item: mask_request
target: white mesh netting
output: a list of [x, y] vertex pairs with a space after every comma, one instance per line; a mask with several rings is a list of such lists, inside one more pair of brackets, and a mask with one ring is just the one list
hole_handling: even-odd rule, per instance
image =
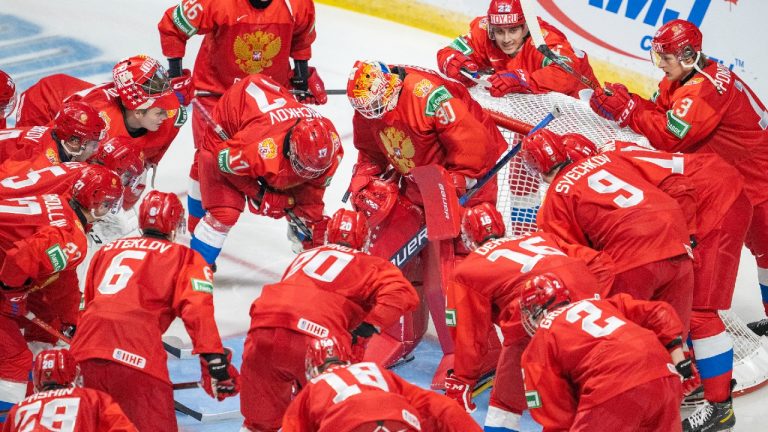
[[[646, 138], [627, 129], [620, 129], [615, 123], [605, 120], [594, 113], [586, 102], [558, 93], [551, 93], [543, 95], [511, 95], [501, 98], [492, 97], [485, 89], [476, 86], [469, 91], [486, 111], [492, 114], [510, 149], [520, 143], [524, 133], [541, 121], [556, 105], [562, 114], [546, 127], [559, 134], [577, 132], [587, 137], [600, 148], [612, 140], [631, 141], [650, 148], [650, 144]], [[508, 235], [516, 235], [535, 230], [536, 214], [546, 191], [546, 184], [542, 184], [539, 178], [528, 175], [519, 157], [514, 157], [506, 168], [502, 169], [498, 175], [499, 194], [497, 206], [504, 217]], [[733, 311], [721, 311], [721, 316], [734, 343], [734, 377], [737, 381], [735, 395], [748, 393], [768, 383], [768, 339], [757, 337]]]

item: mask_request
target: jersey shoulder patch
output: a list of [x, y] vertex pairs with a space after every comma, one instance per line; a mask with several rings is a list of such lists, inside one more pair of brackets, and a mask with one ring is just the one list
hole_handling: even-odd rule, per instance
[[454, 97], [451, 94], [445, 86], [439, 86], [430, 93], [427, 98], [425, 110], [425, 114], [431, 117], [435, 116], [438, 109], [442, 104]]

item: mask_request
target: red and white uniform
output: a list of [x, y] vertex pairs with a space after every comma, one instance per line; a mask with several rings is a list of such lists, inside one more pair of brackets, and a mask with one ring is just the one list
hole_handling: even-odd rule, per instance
[[519, 307], [511, 306], [518, 304], [521, 284], [533, 276], [549, 272], [557, 274], [568, 287], [575, 287], [572, 295], [578, 299], [594, 297], [594, 294], [606, 295], [610, 291], [613, 280], [612, 260], [605, 254], [580, 245], [571, 245], [546, 232], [540, 231], [518, 237], [490, 240], [470, 253], [454, 270], [452, 281], [449, 285], [447, 321], [455, 326], [454, 375], [466, 383], [474, 384], [484, 371], [484, 362], [488, 349], [489, 332], [493, 329], [492, 324], [508, 323], [509, 332], [505, 328], [505, 339], [500, 361], [496, 369], [495, 384], [491, 394], [490, 405], [519, 414], [525, 409], [519, 360], [521, 352], [528, 340], [519, 323]]
[[52, 128], [45, 126], [33, 126], [31, 127], [21, 127], [0, 131], [0, 172], [5, 175], [20, 173], [29, 169], [38, 169], [61, 163], [64, 152], [59, 152], [59, 146], [52, 134]]
[[[173, 395], [166, 364], [167, 356], [162, 344], [162, 335], [176, 317], [181, 318], [192, 339], [195, 353], [222, 353], [223, 349], [214, 319], [212, 271], [198, 254], [186, 246], [151, 237], [137, 237], [117, 240], [102, 247], [94, 256], [87, 274], [84, 296], [84, 310], [71, 346], [72, 354], [81, 365], [86, 386], [108, 392], [115, 398], [139, 429], [176, 430], [176, 421], [173, 412]], [[131, 391], [119, 391], [125, 385], [131, 385]]]
[[[393, 73], [400, 73], [403, 81], [396, 107], [379, 119], [367, 119], [357, 112], [353, 116], [354, 145], [358, 152], [357, 163], [361, 165], [372, 164], [378, 165], [383, 173], [390, 164], [400, 174], [407, 175], [413, 167], [437, 163], [451, 173], [458, 174], [473, 179], [478, 179], [488, 172], [508, 146], [506, 142], [489, 115], [473, 100], [464, 86], [457, 82], [443, 78], [434, 71], [408, 66], [392, 66]], [[492, 180], [467, 204], [496, 201], [496, 184]], [[409, 180], [405, 195], [413, 202], [420, 205], [421, 197], [414, 185]]]
[[616, 276], [612, 293], [625, 292], [639, 299], [665, 300], [674, 306], [687, 330], [691, 306], [693, 283], [692, 263], [688, 256], [689, 235], [684, 214], [675, 200], [648, 181], [628, 162], [609, 154], [602, 154], [565, 166], [553, 179], [537, 216], [537, 224], [541, 229], [556, 234], [567, 242], [585, 245], [607, 253], [614, 260]]
[[379, 328], [390, 326], [404, 313], [415, 308], [419, 301], [416, 291], [395, 266], [386, 260], [341, 245], [329, 244], [300, 253], [288, 268], [279, 283], [264, 286], [261, 296], [253, 302], [250, 312], [251, 322], [245, 344], [241, 374], [241, 408], [246, 426], [259, 431], [278, 431], [282, 417], [292, 397], [295, 382], [305, 384], [305, 357], [308, 344], [313, 338], [334, 336], [349, 348], [352, 330], [364, 321]]
[[[12, 288], [39, 286], [55, 273], [67, 274], [73, 271], [86, 255], [87, 242], [84, 230], [85, 219], [71, 208], [65, 197], [54, 195], [42, 195], [29, 197], [0, 200], [0, 282]], [[25, 395], [27, 382], [32, 363], [32, 354], [29, 350], [19, 328], [20, 322], [4, 315], [0, 315], [0, 381], [5, 381], [1, 402], [19, 402]]]
[[[604, 300], [582, 300], [553, 311], [543, 318], [536, 333], [523, 354], [522, 362], [527, 400], [532, 417], [543, 426], [545, 432], [566, 430], [577, 431], [611, 430], [616, 431], [681, 431], [679, 408], [682, 392], [680, 381], [665, 346], [681, 334], [683, 328], [673, 309], [667, 303], [634, 300], [629, 295], [620, 294]], [[612, 412], [606, 412], [605, 408], [615, 409], [617, 405], [625, 408]]]
[[47, 125], [53, 120], [63, 105], [63, 101], [72, 94], [93, 87], [92, 83], [64, 74], [54, 74], [43, 78], [23, 92], [20, 97], [19, 106], [17, 110], [16, 127], [38, 126]]
[[427, 432], [464, 432], [481, 431], [480, 427], [461, 407], [451, 400], [432, 391], [425, 390], [409, 383], [395, 374], [375, 364], [366, 362], [343, 366], [334, 366], [308, 383], [291, 403], [283, 419], [282, 432], [348, 431], [367, 424], [375, 425], [376, 420], [397, 422], [403, 429]]
[[30, 167], [16, 175], [5, 176], [5, 172], [0, 169], [0, 199], [14, 198], [18, 197], [47, 194], [70, 195], [74, 184], [88, 165], [82, 162], [67, 162], [35, 170]]
[[[495, 41], [488, 38], [488, 16], [476, 17], [471, 23], [469, 32], [456, 38], [451, 44], [438, 51], [437, 58], [438, 65], [445, 65], [448, 58], [457, 51], [468, 57], [477, 64], [480, 70], [492, 68], [495, 72], [512, 71], [523, 69], [529, 73], [527, 79], [532, 82], [543, 92], [554, 91], [578, 97], [578, 92], [587, 87], [577, 79], [567, 73], [537, 50], [532, 38], [528, 39], [514, 56], [507, 55], [497, 45]], [[598, 82], [589, 63], [586, 53], [572, 47], [563, 33], [545, 21], [539, 19], [545, 42], [551, 49], [567, 62], [573, 66], [575, 70], [594, 82]]]
[[35, 430], [64, 430], [75, 432], [134, 432], [138, 430], [125, 415], [119, 405], [106, 393], [92, 389], [75, 387], [49, 390], [36, 393], [28, 397], [11, 409], [2, 428], [2, 432], [19, 432]]
[[[286, 154], [286, 135], [300, 118], [318, 118], [323, 117], [311, 108], [298, 102], [285, 88], [278, 85], [274, 80], [262, 75], [251, 75], [231, 87], [221, 99], [213, 113], [213, 118], [224, 130], [230, 138], [224, 142], [211, 127], [206, 132], [206, 139], [200, 153], [201, 192], [203, 207], [209, 211], [215, 208], [231, 208], [243, 212], [247, 197], [256, 197], [261, 189], [259, 179], [271, 188], [291, 194], [295, 200], [294, 212], [298, 216], [313, 222], [321, 219], [324, 207], [323, 196], [343, 156], [343, 151], [337, 132], [332, 131], [337, 147], [337, 156], [329, 169], [320, 177], [310, 180], [301, 177], [295, 173]], [[221, 221], [229, 225], [234, 225], [235, 220]]]

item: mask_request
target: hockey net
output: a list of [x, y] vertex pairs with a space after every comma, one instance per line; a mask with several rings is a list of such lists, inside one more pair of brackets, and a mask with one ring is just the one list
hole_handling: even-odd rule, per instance
[[[605, 120], [594, 113], [587, 103], [562, 94], [552, 93], [541, 95], [509, 95], [500, 99], [490, 96], [486, 90], [476, 86], [470, 90], [472, 95], [494, 119], [508, 143], [508, 148], [512, 149], [520, 143], [523, 137], [556, 106], [562, 113], [546, 127], [558, 134], [577, 132], [587, 137], [599, 148], [612, 140], [633, 142], [652, 149], [646, 138], [627, 129], [620, 129], [615, 123]], [[498, 173], [499, 193], [497, 207], [504, 217], [508, 235], [519, 235], [536, 229], [536, 215], [546, 191], [546, 184], [526, 171], [519, 156], [515, 156], [507, 166]], [[734, 349], [734, 378], [738, 381], [734, 392], [737, 396], [757, 390], [768, 383], [768, 339], [759, 337], [749, 330], [743, 321], [733, 310], [719, 312], [733, 341]]]

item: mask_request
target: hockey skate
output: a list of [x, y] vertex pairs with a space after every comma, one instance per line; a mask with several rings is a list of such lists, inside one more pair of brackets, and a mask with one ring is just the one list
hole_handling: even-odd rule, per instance
[[766, 318], [761, 320], [750, 323], [747, 324], [747, 327], [752, 331], [759, 336], [764, 336], [768, 335], [768, 318]]
[[683, 432], [706, 432], [729, 431], [734, 427], [736, 421], [731, 398], [721, 403], [712, 403], [708, 402], [693, 413], [682, 422]]

